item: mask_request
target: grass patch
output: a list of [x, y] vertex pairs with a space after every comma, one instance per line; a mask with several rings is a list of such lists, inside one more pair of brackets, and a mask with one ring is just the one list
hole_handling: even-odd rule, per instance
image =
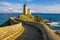
[[34, 19], [34, 16], [30, 15], [20, 15], [19, 19], [21, 20], [28, 21], [32, 21], [33, 23]]

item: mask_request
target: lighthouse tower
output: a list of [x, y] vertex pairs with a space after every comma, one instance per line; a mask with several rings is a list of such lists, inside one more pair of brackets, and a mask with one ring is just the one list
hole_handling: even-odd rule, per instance
[[23, 12], [25, 16], [27, 13], [27, 7], [26, 2], [23, 6]]
[[28, 9], [27, 10], [28, 15], [31, 15], [31, 11], [32, 10]]

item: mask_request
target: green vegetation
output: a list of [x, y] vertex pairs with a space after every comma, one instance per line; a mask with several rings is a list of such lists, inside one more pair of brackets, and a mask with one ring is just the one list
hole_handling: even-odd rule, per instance
[[34, 16], [30, 15], [20, 15], [19, 19], [20, 17], [20, 20], [28, 21], [32, 21], [33, 23], [34, 19]]
[[19, 18], [21, 20], [28, 21], [35, 22], [33, 21], [40, 22], [44, 22], [44, 19], [43, 21], [42, 17], [30, 15], [26, 14], [28, 15], [20, 15]]
[[7, 20], [6, 22], [1, 25], [0, 24], [1, 28], [2, 26], [6, 26], [10, 25], [10, 20]]
[[44, 22], [44, 19], [42, 17], [36, 16], [35, 17], [35, 21], [40, 22]]

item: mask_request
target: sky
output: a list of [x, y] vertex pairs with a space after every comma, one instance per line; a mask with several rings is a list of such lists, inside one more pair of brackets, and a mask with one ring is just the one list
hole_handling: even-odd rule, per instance
[[26, 3], [28, 8], [30, 8], [33, 13], [60, 13], [60, 0], [0, 0], [0, 13], [22, 13], [23, 11], [23, 4]]

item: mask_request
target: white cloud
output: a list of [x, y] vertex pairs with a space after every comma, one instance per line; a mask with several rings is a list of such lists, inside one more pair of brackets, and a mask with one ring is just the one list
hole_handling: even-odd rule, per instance
[[[28, 5], [28, 6], [32, 11], [32, 12], [45, 13], [60, 13], [60, 3], [59, 5], [47, 6], [40, 5], [32, 4], [33, 5]], [[21, 4], [14, 4], [7, 2], [0, 2], [0, 12], [4, 13], [2, 12], [6, 13], [17, 12], [23, 12], [23, 5]]]
[[10, 12], [8, 13], [15, 12], [22, 12], [22, 5], [20, 4], [14, 4], [6, 2], [0, 2], [0, 6], [1, 4], [0, 8], [0, 12], [4, 13], [3, 12], [7, 13]]
[[35, 12], [42, 13], [60, 13], [60, 5], [57, 5], [49, 6], [37, 5], [32, 5], [28, 6]]
[[18, 0], [21, 2], [31, 2], [33, 0]]

